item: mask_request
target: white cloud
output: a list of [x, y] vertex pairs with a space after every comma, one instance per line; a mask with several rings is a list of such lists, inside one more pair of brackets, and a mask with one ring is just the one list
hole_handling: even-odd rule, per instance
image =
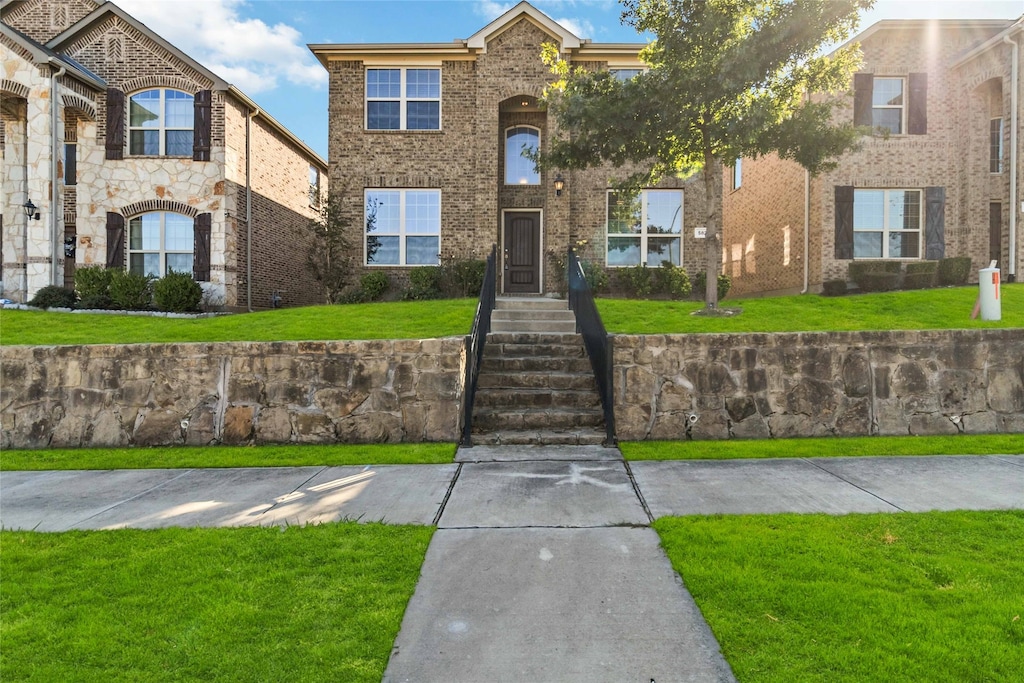
[[554, 19], [559, 24], [570, 31], [579, 38], [591, 38], [595, 33], [594, 27], [589, 21], [581, 19], [565, 18]]
[[474, 7], [474, 12], [489, 21], [497, 18], [512, 8], [516, 3], [499, 2], [495, 0], [478, 0]]
[[[474, 6], [475, 13], [489, 21], [497, 18], [512, 8], [516, 3], [500, 2], [496, 0], [478, 0]], [[589, 38], [596, 34], [593, 24], [589, 21], [584, 19], [576, 19], [567, 17], [554, 20], [580, 38]], [[561, 8], [566, 5], [572, 6], [577, 3], [563, 1], [555, 3], [545, 3]], [[555, 8], [538, 7], [544, 12], [550, 16], [550, 10]]]
[[317, 62], [305, 46], [300, 32], [291, 26], [281, 23], [270, 26], [261, 20], [245, 17], [246, 4], [245, 0], [177, 0], [173, 3], [148, 0], [118, 0], [118, 5], [155, 32], [217, 74], [249, 94], [275, 89], [282, 78], [293, 85], [321, 87], [328, 81], [327, 73]]

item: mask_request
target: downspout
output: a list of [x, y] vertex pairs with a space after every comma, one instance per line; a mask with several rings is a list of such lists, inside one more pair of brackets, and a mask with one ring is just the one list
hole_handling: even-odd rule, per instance
[[251, 167], [250, 161], [251, 139], [251, 124], [252, 118], [259, 115], [261, 110], [257, 108], [248, 110], [246, 121], [245, 160], [246, 206], [246, 229], [247, 233], [246, 248], [246, 288], [247, 308], [248, 312], [253, 312], [252, 303], [252, 230], [251, 226], [252, 214]]
[[1019, 256], [1017, 252], [1017, 216], [1021, 208], [1019, 204], [1017, 182], [1018, 154], [1018, 145], [1017, 138], [1019, 125], [1018, 110], [1018, 99], [1020, 86], [1019, 79], [1019, 44], [1008, 35], [1003, 37], [1004, 42], [1012, 46], [1011, 78], [1012, 82], [1011, 96], [1010, 157], [1010, 203], [1009, 226], [1009, 265], [1006, 281], [1011, 282], [1016, 282], [1016, 267]]
[[[63, 284], [58, 282], [58, 261], [63, 252], [63, 238], [58, 234], [59, 224], [58, 219], [60, 195], [59, 191], [58, 162], [63, 139], [58, 141], [58, 132], [59, 116], [58, 79], [66, 73], [66, 66], [61, 66], [57, 72], [51, 74], [50, 106], [51, 112], [51, 157], [50, 161], [51, 179], [51, 207], [49, 219], [49, 226], [51, 242], [51, 285], [58, 285]], [[48, 58], [48, 64], [53, 65], [53, 58]]]
[[809, 246], [810, 238], [809, 234], [810, 226], [809, 220], [810, 216], [810, 176], [809, 172], [805, 167], [804, 200], [804, 226], [803, 275], [803, 288], [800, 294], [806, 294], [809, 289]]

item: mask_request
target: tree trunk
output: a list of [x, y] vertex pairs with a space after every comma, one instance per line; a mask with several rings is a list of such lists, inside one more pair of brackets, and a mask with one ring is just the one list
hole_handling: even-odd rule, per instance
[[706, 220], [705, 257], [706, 287], [705, 298], [706, 308], [713, 309], [718, 305], [717, 283], [721, 268], [722, 254], [721, 220], [722, 212], [722, 166], [717, 157], [706, 150], [704, 166], [702, 172], [705, 186]]

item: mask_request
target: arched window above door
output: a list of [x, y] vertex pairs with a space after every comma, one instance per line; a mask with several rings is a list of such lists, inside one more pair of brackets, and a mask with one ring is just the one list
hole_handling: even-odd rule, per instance
[[540, 175], [535, 166], [535, 162], [523, 154], [527, 151], [533, 155], [539, 150], [540, 142], [540, 130], [531, 126], [516, 126], [507, 129], [505, 133], [505, 185], [540, 185]]

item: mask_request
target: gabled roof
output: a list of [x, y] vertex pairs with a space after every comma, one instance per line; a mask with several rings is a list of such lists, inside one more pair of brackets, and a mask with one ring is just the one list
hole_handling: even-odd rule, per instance
[[467, 39], [466, 44], [468, 48], [486, 51], [487, 42], [507, 29], [524, 16], [553, 37], [557, 39], [563, 52], [579, 48], [583, 41], [573, 33], [524, 0], [517, 5], [494, 20]]
[[57, 67], [66, 69], [67, 75], [98, 91], [105, 89], [107, 85], [105, 81], [72, 58], [58, 53], [35, 41], [26, 35], [4, 23], [0, 23], [0, 33], [25, 49], [30, 53], [37, 64], [44, 64], [48, 63]]
[[845, 42], [836, 49], [844, 48], [854, 43], [860, 43], [870, 38], [880, 31], [891, 30], [924, 29], [931, 27], [937, 27], [941, 29], [976, 29], [997, 31], [1007, 27], [1012, 23], [1012, 19], [893, 19], [878, 21]]
[[117, 5], [108, 1], [101, 4], [91, 13], [48, 42], [47, 46], [52, 49], [58, 50], [72, 42], [76, 38], [113, 15], [130, 25], [165, 50], [193, 68], [212, 82], [215, 89], [222, 90], [227, 89], [228, 83], [157, 34]]
[[1004, 44], [1004, 38], [1012, 35], [1015, 33], [1021, 33], [1024, 28], [1024, 14], [1013, 23], [1008, 26], [1005, 30], [998, 33], [986, 41], [971, 49], [952, 64], [953, 69], [960, 66], [998, 45]]

